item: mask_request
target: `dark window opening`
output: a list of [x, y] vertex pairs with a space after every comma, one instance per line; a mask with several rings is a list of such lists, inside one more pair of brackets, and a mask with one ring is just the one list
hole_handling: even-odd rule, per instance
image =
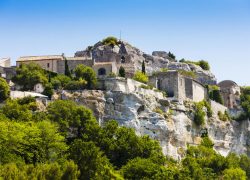
[[50, 66], [50, 63], [47, 63], [47, 68], [51, 67]]
[[102, 75], [106, 75], [106, 70], [104, 68], [100, 68], [98, 71], [98, 75], [101, 76]]
[[123, 55], [121, 58], [121, 63], [125, 63], [125, 57]]

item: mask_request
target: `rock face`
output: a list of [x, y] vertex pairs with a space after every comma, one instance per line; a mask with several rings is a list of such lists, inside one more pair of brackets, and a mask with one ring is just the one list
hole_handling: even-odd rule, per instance
[[54, 96], [54, 98], [71, 99], [79, 103], [87, 106], [93, 110], [95, 115], [99, 119], [100, 125], [111, 119], [114, 119], [118, 121], [120, 125], [134, 128], [138, 135], [148, 135], [154, 139], [159, 140], [165, 154], [171, 156], [177, 160], [183, 158], [188, 144], [193, 145], [198, 145], [201, 140], [201, 136], [202, 132], [207, 131], [209, 136], [215, 144], [214, 149], [223, 155], [227, 155], [230, 152], [234, 152], [238, 154], [246, 153], [250, 157], [250, 139], [248, 138], [250, 135], [250, 123], [248, 120], [239, 122], [232, 121], [228, 122], [220, 121], [216, 115], [211, 118], [207, 119], [204, 127], [197, 127], [193, 120], [193, 104], [190, 102], [182, 102], [174, 101], [161, 97], [157, 97], [148, 93], [141, 91], [130, 93], [115, 91], [85, 91], [76, 93], [61, 92]]

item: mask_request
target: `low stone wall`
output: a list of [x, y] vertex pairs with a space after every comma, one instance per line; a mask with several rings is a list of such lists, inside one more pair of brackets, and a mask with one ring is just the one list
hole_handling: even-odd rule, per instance
[[99, 82], [99, 87], [101, 90], [110, 91], [117, 91], [129, 94], [130, 93], [136, 93], [149, 94], [154, 96], [160, 99], [162, 99], [164, 98], [163, 93], [159, 92], [149, 89], [145, 89], [140, 86], [144, 85], [146, 85], [132, 79], [127, 78], [115, 77], [116, 78], [111, 78], [101, 79]]
[[211, 100], [211, 102], [210, 100], [212, 110], [215, 116], [216, 115], [217, 116], [219, 111], [221, 111], [223, 114], [227, 109], [228, 111], [228, 108], [216, 102]]

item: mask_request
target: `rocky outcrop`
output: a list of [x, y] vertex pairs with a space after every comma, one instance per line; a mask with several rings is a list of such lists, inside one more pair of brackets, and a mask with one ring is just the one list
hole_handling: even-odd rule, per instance
[[142, 66], [142, 62], [145, 61], [146, 65], [146, 70], [147, 74], [151, 75], [155, 72], [160, 71], [163, 67], [172, 70], [179, 70], [192, 71], [196, 73], [198, 81], [204, 84], [215, 84], [216, 80], [215, 76], [209, 71], [205, 71], [198, 66], [193, 64], [189, 64], [177, 62], [169, 57], [167, 52], [163, 51], [153, 51], [152, 55], [144, 53], [139, 49], [133, 46], [126, 42], [123, 41], [114, 46], [105, 45], [101, 42], [96, 43], [93, 47], [89, 46], [86, 50], [76, 52], [75, 55], [77, 57], [84, 57], [88, 59], [91, 58], [96, 62], [116, 62], [118, 67], [123, 66], [128, 74], [128, 77], [132, 77], [136, 70], [140, 71]]
[[202, 127], [198, 127], [193, 121], [193, 112], [194, 110], [192, 102], [183, 102], [175, 101], [162, 97], [157, 97], [151, 94], [140, 91], [129, 93], [118, 91], [84, 91], [75, 93], [65, 92], [61, 92], [55, 95], [54, 98], [71, 99], [92, 109], [95, 115], [99, 119], [100, 125], [111, 119], [114, 119], [118, 121], [120, 125], [134, 128], [138, 135], [149, 135], [150, 137], [159, 141], [163, 149], [164, 153], [176, 159], [184, 158], [187, 145], [198, 145], [201, 140], [201, 134], [206, 131], [215, 144], [214, 149], [223, 155], [227, 155], [230, 152], [234, 152], [238, 154], [244, 153], [250, 155], [250, 141], [248, 137], [250, 136], [250, 122], [246, 120], [241, 122], [229, 121], [228, 122], [220, 121], [216, 115], [213, 117], [206, 120], [206, 124]]

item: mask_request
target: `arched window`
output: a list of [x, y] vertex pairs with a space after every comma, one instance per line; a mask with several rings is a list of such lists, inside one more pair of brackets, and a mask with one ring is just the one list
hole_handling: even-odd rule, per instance
[[106, 75], [106, 69], [105, 68], [102, 68], [98, 69], [98, 74], [99, 76], [104, 75]]
[[125, 57], [123, 55], [121, 58], [121, 63], [125, 63]]

